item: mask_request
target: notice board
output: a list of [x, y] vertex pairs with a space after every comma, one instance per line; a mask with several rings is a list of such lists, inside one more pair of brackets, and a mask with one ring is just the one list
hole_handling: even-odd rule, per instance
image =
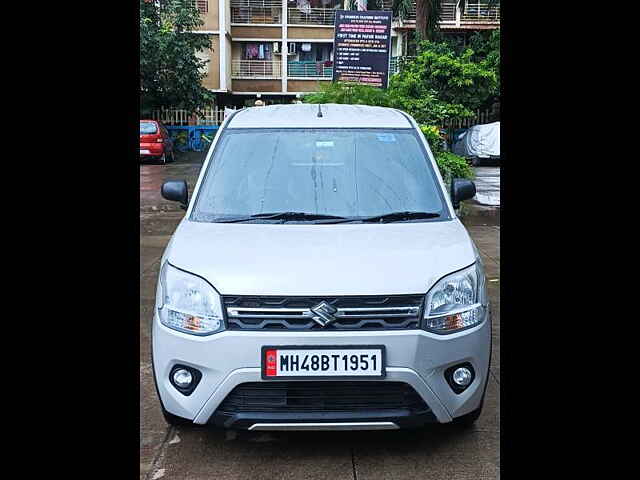
[[391, 43], [391, 21], [392, 11], [359, 11], [337, 10], [335, 18], [334, 41], [333, 81], [351, 82], [383, 88], [387, 88], [388, 82], [389, 62]]

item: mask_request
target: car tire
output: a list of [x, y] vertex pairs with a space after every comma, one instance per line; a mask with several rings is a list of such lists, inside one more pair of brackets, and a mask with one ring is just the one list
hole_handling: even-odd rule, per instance
[[479, 166], [480, 162], [478, 157], [473, 157], [471, 160], [471, 165], [475, 167]]

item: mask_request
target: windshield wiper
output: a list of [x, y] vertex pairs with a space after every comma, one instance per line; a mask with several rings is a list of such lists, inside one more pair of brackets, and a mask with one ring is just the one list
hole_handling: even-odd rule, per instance
[[433, 212], [427, 212], [404, 211], [400, 212], [393, 212], [381, 215], [360, 218], [359, 220], [366, 222], [376, 222], [385, 223], [399, 221], [434, 218], [440, 217], [440, 214]]
[[274, 220], [293, 221], [298, 220], [302, 221], [313, 220], [323, 220], [327, 219], [342, 220], [347, 220], [346, 217], [332, 215], [300, 212], [274, 212], [270, 213], [261, 213], [247, 216], [228, 218], [229, 219], [221, 218], [214, 220], [219, 223], [231, 223], [255, 220]]
[[405, 211], [401, 212], [391, 212], [391, 213], [367, 217], [355, 217], [342, 220], [331, 221], [325, 223], [346, 223], [350, 222], [385, 223], [389, 223], [399, 221], [404, 221], [418, 219], [424, 219], [440, 217], [440, 214], [433, 212], [424, 212]]
[[299, 212], [282, 212], [262, 213], [246, 216], [226, 218], [219, 218], [215, 219], [215, 223], [236, 223], [255, 220], [307, 221], [318, 220], [322, 223], [330, 224], [335, 223], [361, 222], [372, 223], [387, 223], [419, 219], [438, 218], [440, 214], [432, 212], [401, 211], [403, 212], [393, 212], [381, 215], [366, 217], [346, 217], [333, 215]]

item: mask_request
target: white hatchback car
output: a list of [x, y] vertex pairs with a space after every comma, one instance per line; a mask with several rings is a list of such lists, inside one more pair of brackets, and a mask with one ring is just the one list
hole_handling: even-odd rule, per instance
[[472, 181], [455, 179], [448, 194], [428, 144], [413, 118], [398, 110], [365, 106], [300, 104], [249, 108], [233, 113], [222, 125], [208, 153], [190, 202], [185, 181], [167, 181], [162, 188], [163, 197], [180, 202], [187, 211], [162, 256], [152, 331], [153, 370], [163, 412], [169, 423], [193, 423], [252, 430], [396, 429], [434, 423], [473, 423], [481, 412], [488, 376], [491, 346], [491, 323], [483, 268], [479, 253], [455, 212], [460, 202], [476, 194]]

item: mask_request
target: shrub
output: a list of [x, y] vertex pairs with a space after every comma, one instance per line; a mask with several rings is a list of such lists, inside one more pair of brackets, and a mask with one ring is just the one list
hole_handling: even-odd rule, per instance
[[444, 140], [440, 134], [440, 130], [437, 126], [424, 125], [420, 125], [421, 130], [429, 144], [434, 155], [441, 174], [448, 188], [452, 178], [464, 178], [471, 179], [475, 176], [473, 170], [469, 165], [465, 158], [456, 155], [443, 149], [443, 142]]
[[496, 73], [486, 61], [474, 61], [474, 53], [470, 48], [458, 53], [446, 43], [422, 42], [416, 59], [404, 62], [399, 73], [391, 77], [388, 90], [389, 104], [410, 114], [420, 123], [441, 123], [447, 119], [472, 117], [473, 111], [484, 105], [495, 94], [497, 82]]
[[437, 153], [434, 153], [438, 167], [445, 183], [448, 187], [453, 178], [461, 178], [474, 179], [474, 174], [473, 170], [464, 158], [450, 152], [442, 151]]
[[400, 71], [390, 77], [388, 89], [384, 89], [342, 82], [325, 83], [317, 93], [305, 95], [304, 103], [329, 103], [371, 105], [397, 108], [410, 114], [420, 123], [431, 124], [443, 124], [445, 120], [472, 117], [475, 110], [492, 104], [499, 95], [500, 35], [499, 31], [487, 37], [474, 37], [474, 44], [478, 51], [463, 46], [457, 48], [446, 42], [421, 42], [417, 57], [410, 59], [406, 58], [402, 60]]
[[343, 82], [331, 82], [320, 86], [320, 91], [315, 93], [305, 95], [303, 99], [304, 103], [321, 103], [350, 104], [380, 106], [391, 106], [389, 103], [388, 94], [386, 90], [368, 86]]
[[443, 151], [442, 145], [443, 139], [440, 134], [440, 129], [435, 126], [423, 125], [419, 125], [421, 130], [429, 144], [434, 155], [439, 152]]

